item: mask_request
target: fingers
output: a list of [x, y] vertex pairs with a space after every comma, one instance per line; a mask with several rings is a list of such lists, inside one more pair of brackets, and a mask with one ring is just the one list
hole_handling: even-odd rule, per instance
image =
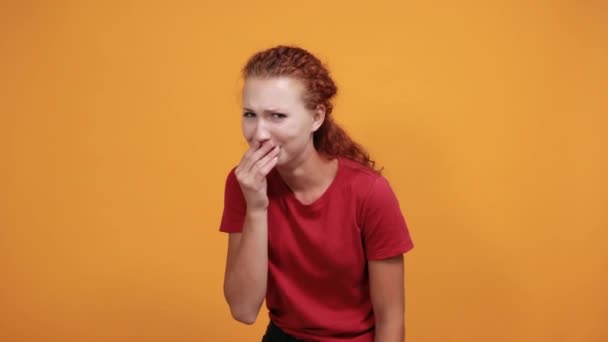
[[260, 180], [266, 176], [272, 169], [276, 164], [278, 160], [278, 156], [280, 151], [280, 147], [276, 145], [271, 151], [253, 165], [252, 172], [255, 176], [257, 180]]
[[257, 145], [252, 146], [246, 153], [240, 165], [241, 167], [241, 171], [246, 172], [250, 172], [256, 163], [259, 161], [272, 150], [274, 146], [272, 142], [266, 141], [260, 146], [258, 142]]
[[241, 169], [247, 160], [249, 159], [253, 152], [254, 152], [259, 148], [260, 144], [259, 142], [255, 141], [253, 141], [253, 142], [246, 151], [241, 158], [237, 167], [237, 169]]
[[278, 156], [275, 157], [269, 160], [269, 162], [267, 163], [262, 167], [258, 173], [261, 177], [266, 177], [271, 170], [275, 167], [278, 161]]

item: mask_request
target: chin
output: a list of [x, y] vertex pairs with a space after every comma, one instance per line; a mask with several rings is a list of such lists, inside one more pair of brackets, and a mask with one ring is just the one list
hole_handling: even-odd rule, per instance
[[279, 157], [275, 166], [275, 168], [277, 167], [281, 167], [286, 165], [289, 164], [290, 160], [289, 157], [282, 153], [284, 152], [282, 150], [279, 155]]

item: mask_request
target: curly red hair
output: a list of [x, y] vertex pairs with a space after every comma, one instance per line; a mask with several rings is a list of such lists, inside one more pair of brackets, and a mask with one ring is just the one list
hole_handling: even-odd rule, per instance
[[328, 70], [320, 60], [311, 53], [299, 47], [281, 45], [255, 53], [247, 62], [242, 71], [244, 78], [253, 77], [277, 77], [284, 76], [293, 77], [303, 82], [306, 92], [304, 96], [304, 102], [309, 109], [314, 110], [321, 104], [325, 109], [325, 120], [318, 130], [313, 133], [313, 144], [317, 151], [331, 158], [344, 157], [353, 160], [378, 172], [375, 167], [375, 161], [371, 159], [369, 153], [349, 136], [346, 131], [335, 122], [332, 115], [333, 107], [332, 100], [337, 92], [337, 87], [331, 77]]

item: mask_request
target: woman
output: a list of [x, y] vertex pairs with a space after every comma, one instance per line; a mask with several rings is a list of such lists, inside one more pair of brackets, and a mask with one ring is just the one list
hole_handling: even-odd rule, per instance
[[331, 100], [338, 91], [328, 71], [317, 58], [299, 47], [278, 46], [258, 53], [250, 58], [243, 70], [244, 84], [242, 96], [243, 106], [242, 131], [250, 147], [236, 167], [229, 172], [226, 182], [224, 208], [220, 230], [229, 233], [228, 252], [224, 284], [224, 293], [234, 319], [251, 325], [256, 319], [265, 298], [269, 310], [270, 322], [263, 341], [361, 341], [404, 341], [404, 293], [403, 254], [413, 247], [398, 201], [386, 179], [374, 167], [374, 163], [362, 147], [354, 142], [333, 120]]

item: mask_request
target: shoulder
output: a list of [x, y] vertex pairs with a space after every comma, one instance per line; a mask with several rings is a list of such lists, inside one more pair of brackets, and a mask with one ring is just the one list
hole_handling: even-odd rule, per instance
[[232, 184], [237, 181], [236, 174], [236, 170], [237, 166], [232, 166], [234, 167], [230, 168], [225, 177], [226, 184]]
[[236, 174], [236, 166], [234, 166], [228, 171], [226, 176], [224, 186], [225, 184], [225, 193], [227, 197], [236, 196], [234, 195], [241, 196], [242, 194], [241, 189]]
[[367, 194], [374, 188], [378, 186], [377, 183], [386, 183], [386, 178], [376, 171], [358, 162], [344, 158], [340, 159], [341, 176], [344, 182], [354, 191], [360, 193]]
[[396, 195], [388, 179], [380, 173], [370, 168], [355, 161], [341, 158], [341, 162], [343, 183], [348, 190], [348, 193], [356, 199], [360, 206], [364, 207], [377, 207], [385, 205], [392, 205], [397, 202]]

